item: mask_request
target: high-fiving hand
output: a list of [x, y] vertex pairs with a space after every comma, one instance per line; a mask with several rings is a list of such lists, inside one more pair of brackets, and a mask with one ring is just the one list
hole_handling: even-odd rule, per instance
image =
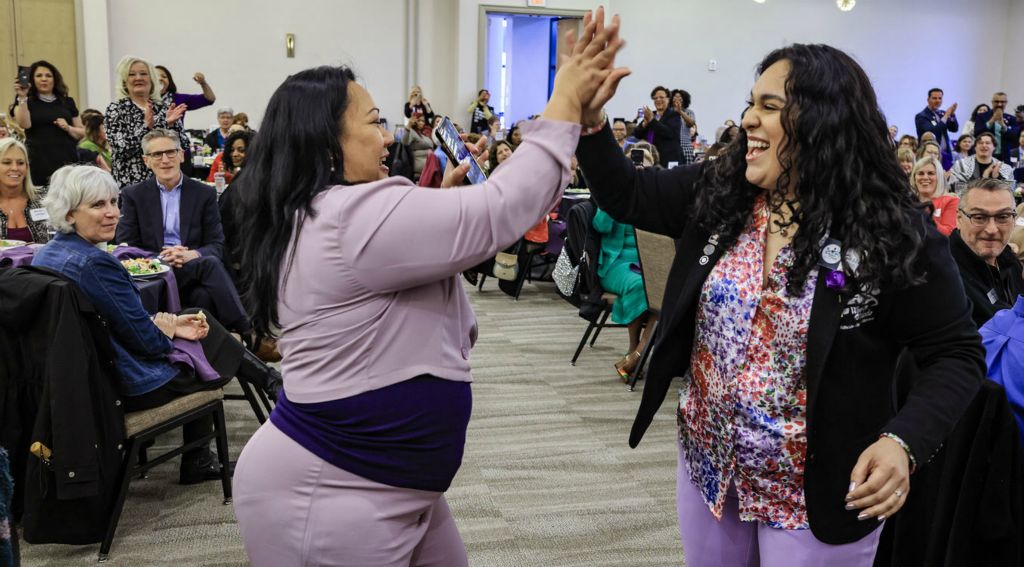
[[542, 115], [546, 119], [588, 123], [587, 118], [596, 115], [596, 120], [600, 119], [602, 108], [615, 92], [619, 81], [631, 72], [627, 67], [614, 67], [615, 57], [626, 43], [619, 37], [620, 21], [616, 15], [606, 27], [604, 20], [605, 14], [603, 6], [594, 13], [585, 14], [583, 21], [583, 31], [578, 39], [571, 34], [566, 37], [571, 53], [563, 59], [555, 79], [552, 96]]

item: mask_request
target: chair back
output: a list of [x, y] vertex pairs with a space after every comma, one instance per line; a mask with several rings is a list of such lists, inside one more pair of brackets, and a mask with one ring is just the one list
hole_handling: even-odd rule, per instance
[[655, 313], [660, 313], [662, 306], [668, 276], [676, 251], [675, 241], [667, 236], [641, 230], [635, 229], [636, 240], [642, 275], [649, 309]]

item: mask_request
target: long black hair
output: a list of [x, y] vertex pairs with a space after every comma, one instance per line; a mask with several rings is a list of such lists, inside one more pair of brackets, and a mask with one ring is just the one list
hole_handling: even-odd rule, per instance
[[[885, 119], [878, 106], [875, 92], [864, 70], [848, 54], [827, 45], [795, 44], [770, 52], [758, 66], [758, 76], [779, 61], [787, 61], [791, 67], [784, 84], [787, 102], [780, 112], [785, 140], [777, 150], [782, 171], [773, 191], [768, 192], [768, 204], [772, 211], [792, 210], [792, 223], [799, 226], [792, 243], [796, 258], [788, 274], [787, 292], [801, 296], [806, 279], [819, 260], [822, 240], [827, 235], [840, 241], [845, 250], [855, 249], [861, 258], [854, 274], [845, 258], [842, 265], [851, 285], [908, 287], [924, 281], [915, 264], [924, 238], [923, 216], [915, 213], [919, 206], [893, 152]], [[747, 225], [756, 197], [763, 191], [746, 180], [747, 132], [741, 128], [738, 143], [731, 144], [701, 173], [706, 189], [697, 195], [694, 217], [702, 229], [719, 233], [725, 243], [732, 243]]]
[[356, 78], [350, 68], [323, 66], [306, 70], [288, 77], [270, 98], [261, 125], [261, 133], [248, 149], [245, 165], [233, 184], [239, 201], [238, 216], [240, 223], [242, 272], [246, 274], [243, 297], [255, 331], [262, 336], [270, 336], [274, 327], [279, 327], [278, 310], [282, 270], [287, 270], [286, 253], [294, 234], [300, 231], [305, 217], [314, 215], [311, 205], [313, 198], [331, 186], [342, 184], [343, 158], [339, 139], [343, 128], [342, 116], [349, 102], [348, 85]]
[[40, 60], [31, 64], [29, 72], [30, 81], [29, 85], [28, 96], [33, 97], [38, 97], [38, 93], [35, 84], [34, 76], [38, 68], [44, 67], [50, 70], [53, 76], [53, 94], [58, 97], [63, 98], [68, 96], [68, 89], [60, 72], [54, 65], [44, 60]]
[[[165, 94], [163, 95], [170, 94], [172, 95], [177, 93], [177, 88], [172, 75], [170, 71], [165, 66], [161, 65], [155, 65], [156, 70], [163, 71], [167, 77], [168, 81], [168, 86]], [[156, 78], [158, 82], [158, 77]]]

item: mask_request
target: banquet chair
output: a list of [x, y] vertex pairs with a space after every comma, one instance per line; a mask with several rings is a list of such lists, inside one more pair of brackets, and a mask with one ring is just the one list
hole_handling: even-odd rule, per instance
[[[674, 240], [667, 236], [636, 229], [635, 233], [641, 272], [648, 305], [648, 312], [660, 319], [666, 284], [676, 251]], [[649, 358], [655, 341], [658, 324], [655, 320], [653, 328], [647, 330], [650, 336], [628, 386], [630, 391], [634, 391], [636, 383], [643, 375], [645, 365]]]

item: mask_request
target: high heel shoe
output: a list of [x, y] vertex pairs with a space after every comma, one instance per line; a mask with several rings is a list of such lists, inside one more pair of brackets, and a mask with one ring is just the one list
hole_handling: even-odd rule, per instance
[[627, 382], [629, 379], [641, 355], [638, 350], [629, 353], [614, 365], [614, 367], [619, 376], [622, 381]]

